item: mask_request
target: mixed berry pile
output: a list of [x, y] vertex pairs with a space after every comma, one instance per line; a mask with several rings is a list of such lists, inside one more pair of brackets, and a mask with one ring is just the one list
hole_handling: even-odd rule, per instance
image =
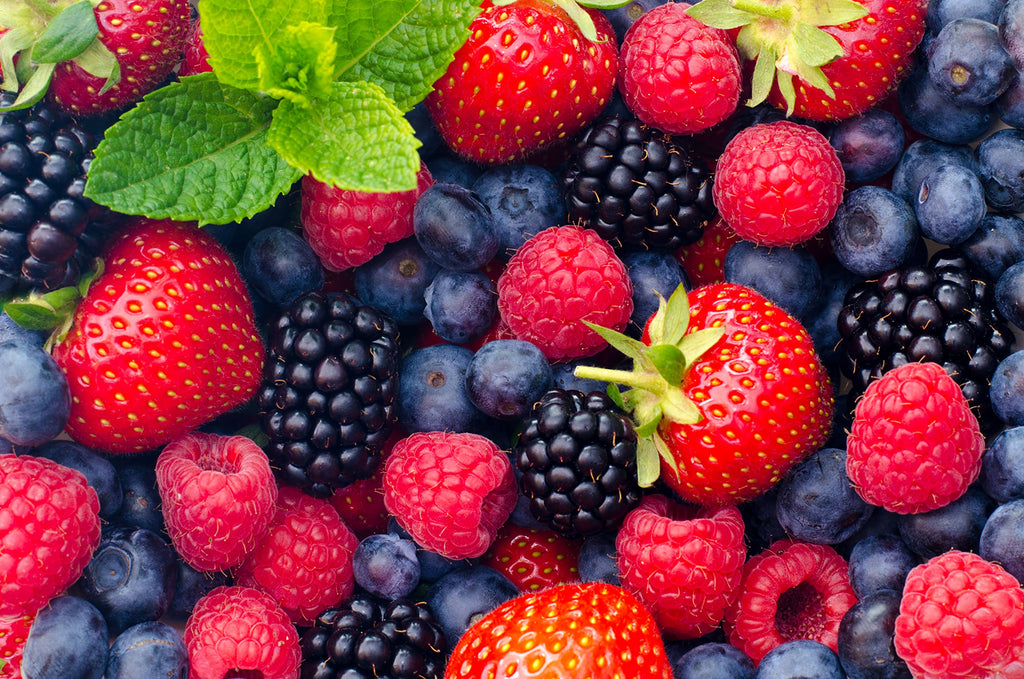
[[546, 0], [350, 3], [201, 0], [54, 0], [0, 10], [0, 240], [0, 679], [191, 677], [195, 679], [592, 679], [1003, 679], [1024, 678], [1024, 111], [1024, 0], [703, 0], [699, 2]]

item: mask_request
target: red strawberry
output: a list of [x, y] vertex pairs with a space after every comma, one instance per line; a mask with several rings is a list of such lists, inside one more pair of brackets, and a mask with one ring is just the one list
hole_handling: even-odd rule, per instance
[[30, 614], [10, 615], [0, 615], [0, 679], [22, 679], [20, 669], [23, 651], [30, 628], [35, 618], [35, 613]]
[[459, 640], [447, 664], [445, 679], [480, 679], [484, 677], [579, 677], [671, 679], [673, 675], [658, 628], [650, 614], [634, 597], [621, 588], [605, 583], [565, 584], [515, 598], [498, 606], [468, 629]]
[[254, 323], [251, 301], [240, 275], [229, 255], [213, 238], [192, 224], [139, 218], [113, 237], [104, 255], [105, 266], [78, 307], [68, 336], [53, 349], [54, 358], [66, 373], [73, 400], [66, 430], [75, 440], [107, 453], [128, 453], [152, 450], [250, 399], [260, 382], [264, 351]]
[[522, 0], [496, 5], [484, 0], [481, 11], [469, 28], [469, 36], [427, 99], [427, 106], [443, 139], [458, 154], [482, 163], [503, 163], [522, 158], [556, 141], [571, 137], [593, 120], [607, 104], [614, 90], [617, 66], [616, 40], [610, 23], [599, 11], [574, 8], [592, 25], [586, 33], [558, 3], [544, 0]]
[[711, 221], [698, 241], [675, 251], [674, 255], [683, 267], [693, 287], [699, 287], [706, 284], [724, 282], [724, 259], [730, 247], [740, 239], [719, 214]]
[[522, 591], [528, 593], [558, 585], [579, 582], [577, 563], [580, 543], [561, 536], [553, 530], [523, 527], [508, 521], [498, 532], [494, 542], [483, 558], [482, 563], [502, 573]]

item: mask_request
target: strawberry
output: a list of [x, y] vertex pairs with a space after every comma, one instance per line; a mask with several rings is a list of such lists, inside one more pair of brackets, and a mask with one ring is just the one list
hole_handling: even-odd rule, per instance
[[73, 402], [66, 432], [84, 445], [109, 453], [128, 453], [152, 450], [250, 399], [259, 384], [264, 350], [254, 324], [252, 304], [238, 270], [225, 250], [211, 237], [193, 224], [140, 218], [131, 222], [110, 241], [104, 256], [105, 266], [78, 306], [66, 337], [55, 346], [52, 355], [67, 376]]
[[548, 587], [580, 581], [577, 565], [580, 542], [563, 537], [552, 529], [530, 528], [508, 522], [498, 532], [496, 538], [483, 558], [482, 563], [505, 575], [523, 592], [534, 592]]
[[724, 259], [730, 247], [741, 239], [736, 234], [719, 214], [714, 217], [705, 230], [701, 238], [693, 244], [677, 249], [673, 254], [683, 267], [693, 287], [699, 287], [706, 284], [724, 282]]
[[659, 476], [685, 501], [703, 505], [726, 505], [748, 501], [768, 490], [795, 464], [821, 447], [830, 432], [833, 410], [831, 383], [806, 329], [794, 318], [753, 290], [733, 282], [706, 285], [687, 294], [681, 285], [651, 318], [640, 342], [604, 328], [593, 327], [617, 349], [633, 359], [633, 371], [581, 366], [574, 371], [578, 377], [600, 379], [630, 387], [621, 397], [624, 406], [638, 420], [638, 475], [641, 485], [649, 485]]
[[583, 10], [571, 0], [520, 0], [498, 4], [485, 0], [480, 13], [469, 26], [469, 36], [427, 99], [427, 107], [444, 141], [457, 153], [474, 161], [497, 164], [519, 159], [577, 133], [599, 114], [613, 95], [617, 69], [616, 42], [611, 24], [598, 10]]

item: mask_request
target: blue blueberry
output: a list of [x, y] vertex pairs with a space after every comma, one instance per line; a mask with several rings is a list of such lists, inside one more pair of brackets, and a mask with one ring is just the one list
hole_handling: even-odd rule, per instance
[[574, 372], [577, 366], [584, 365], [593, 365], [594, 363], [585, 359], [578, 359], [570, 361], [554, 363], [551, 367], [554, 387], [569, 390], [573, 389], [587, 393], [594, 391], [606, 392], [608, 384], [603, 381], [577, 377]]
[[1024, 0], [1006, 0], [998, 19], [996, 23], [999, 31], [1000, 38], [1004, 47], [1013, 60], [1018, 71], [1024, 70]]
[[216, 587], [230, 585], [232, 581], [229, 573], [225, 571], [207, 572], [196, 571], [176, 554], [177, 568], [176, 585], [174, 589], [174, 594], [165, 617], [173, 621], [180, 622], [186, 621], [198, 601]]
[[813, 255], [805, 247], [769, 247], [759, 246], [749, 241], [741, 240], [732, 245], [726, 254], [722, 265], [726, 282], [737, 283], [754, 289], [801, 321], [805, 320], [820, 300], [821, 270]]
[[824, 364], [828, 367], [838, 366], [838, 358], [836, 350], [840, 339], [837, 323], [840, 312], [843, 307], [846, 294], [853, 285], [863, 281], [863, 277], [852, 272], [842, 266], [830, 266], [822, 269], [822, 281], [819, 298], [812, 313], [805, 320], [805, 325]]
[[420, 583], [433, 584], [446, 575], [454, 571], [471, 566], [474, 562], [469, 559], [451, 559], [417, 544], [406, 530], [399, 525], [395, 517], [391, 516], [388, 520], [387, 533], [403, 540], [412, 541], [416, 551], [416, 557], [419, 563], [420, 575]]
[[121, 507], [114, 520], [119, 523], [129, 524], [147, 529], [159, 535], [165, 534], [165, 530], [155, 472], [155, 464], [138, 461], [126, 461], [116, 465], [123, 496]]
[[529, 412], [532, 406], [552, 385], [552, 376], [549, 362], [539, 348], [532, 343], [524, 340], [505, 339], [488, 342], [475, 352], [466, 374], [466, 389], [469, 397], [479, 410], [492, 417], [503, 420], [519, 420]]
[[924, 236], [940, 244], [956, 245], [966, 240], [978, 229], [987, 211], [984, 189], [978, 176], [971, 170], [959, 165], [942, 165], [927, 174], [920, 185], [914, 206], [920, 229]]
[[893, 590], [902, 592], [907, 575], [921, 561], [898, 535], [889, 533], [868, 536], [856, 542], [849, 554], [849, 582], [860, 599], [880, 590]]
[[976, 551], [981, 534], [986, 521], [996, 505], [993, 499], [973, 485], [958, 499], [938, 509], [916, 514], [900, 515], [897, 521], [901, 538], [911, 551], [924, 561], [952, 549], [963, 551]]
[[631, 0], [628, 4], [610, 9], [602, 10], [612, 25], [614, 33], [620, 45], [627, 31], [638, 18], [651, 9], [665, 3], [668, 0]]
[[919, 133], [948, 144], [967, 144], [980, 138], [990, 129], [996, 118], [994, 104], [980, 105], [954, 102], [946, 93], [932, 82], [925, 67], [917, 66], [901, 81], [897, 89], [898, 102], [908, 124]]
[[1024, 350], [1019, 350], [1004, 358], [998, 365], [995, 373], [991, 379], [989, 396], [993, 410], [999, 419], [1010, 426], [1017, 426], [1024, 425]]
[[673, 679], [755, 679], [756, 667], [752, 659], [744, 652], [732, 644], [720, 642], [707, 642], [698, 645], [686, 651], [672, 662]]
[[971, 17], [955, 19], [946, 24], [928, 46], [928, 74], [932, 82], [955, 102], [983, 106], [991, 103], [1005, 91], [1016, 77], [1016, 72], [1013, 62], [1002, 46], [996, 25], [990, 22]]
[[981, 534], [978, 554], [985, 559], [998, 563], [1019, 581], [1024, 583], [1024, 499], [1018, 499], [999, 506], [990, 515]]
[[435, 333], [443, 340], [457, 344], [465, 344], [481, 338], [491, 328], [497, 317], [497, 295], [495, 283], [481, 271], [468, 272], [441, 270], [425, 290], [425, 316], [432, 326]]
[[451, 646], [454, 647], [459, 639], [476, 620], [490, 612], [502, 603], [520, 595], [520, 589], [505, 576], [488, 566], [477, 564], [454, 570], [437, 580], [426, 592], [425, 600], [434, 612]]
[[500, 243], [497, 255], [506, 260], [528, 239], [546, 228], [561, 224], [567, 215], [559, 181], [551, 172], [540, 166], [522, 163], [513, 163], [486, 169], [471, 186], [472, 190], [491, 211]]
[[430, 173], [435, 183], [444, 183], [457, 184], [467, 188], [472, 186], [483, 171], [482, 167], [452, 153], [446, 146], [427, 158], [425, 162]]
[[982, 182], [988, 204], [994, 211], [1016, 213], [1024, 211], [1024, 131], [1011, 128], [1006, 128], [997, 131], [982, 140], [977, 146], [978, 172]]
[[460, 432], [475, 431], [481, 426], [485, 416], [470, 400], [466, 387], [466, 375], [474, 355], [472, 350], [458, 345], [438, 344], [413, 350], [403, 358], [400, 367], [398, 422], [402, 429], [409, 433], [428, 431], [445, 431]]
[[771, 650], [761, 659], [755, 675], [755, 679], [806, 679], [810, 677], [817, 679], [845, 679], [845, 675], [838, 656], [834, 651], [820, 642], [808, 639], [800, 639], [783, 643]]
[[322, 265], [309, 243], [295, 231], [282, 227], [269, 227], [258, 232], [250, 239], [245, 248], [240, 269], [247, 283], [266, 300], [274, 305], [285, 306], [304, 293], [321, 289], [324, 285], [325, 273]]
[[356, 294], [363, 303], [385, 312], [401, 325], [413, 325], [424, 319], [426, 289], [442, 267], [426, 254], [415, 238], [410, 237], [387, 245], [381, 253], [365, 263], [355, 268], [353, 277]]
[[1010, 86], [995, 102], [996, 111], [1000, 121], [1011, 127], [1018, 128], [1024, 127], [1024, 79], [1017, 77]]
[[407, 596], [416, 588], [420, 580], [420, 567], [415, 543], [411, 540], [387, 533], [370, 535], [361, 540], [353, 555], [353, 571], [356, 584], [374, 595], [390, 600]]
[[882, 109], [873, 108], [861, 115], [838, 122], [829, 133], [829, 140], [836, 152], [843, 167], [847, 181], [854, 184], [865, 184], [881, 177], [894, 168], [904, 151], [905, 133], [901, 124], [893, 114]]
[[960, 18], [971, 17], [983, 20], [994, 24], [998, 19], [1006, 0], [930, 0], [925, 18], [927, 27], [930, 32], [937, 33], [949, 22]]
[[681, 264], [671, 252], [662, 252], [651, 250], [634, 250], [620, 254], [620, 258], [627, 270], [632, 286], [633, 311], [630, 318], [632, 331], [639, 333], [645, 327], [646, 323], [657, 310], [659, 304], [658, 295], [667, 300], [679, 286], [690, 289], [690, 282]]
[[20, 341], [8, 340], [0, 343], [0, 403], [0, 437], [20, 446], [37, 446], [54, 439], [63, 431], [70, 412], [71, 400], [70, 393], [65, 375], [52, 356], [40, 347]]
[[421, 100], [410, 110], [405, 115], [406, 119], [413, 128], [414, 134], [421, 145], [418, 151], [422, 160], [431, 158], [442, 149], [445, 148], [444, 143], [430, 113], [425, 100]]
[[977, 164], [972, 147], [965, 144], [948, 144], [932, 139], [925, 138], [917, 140], [908, 146], [900, 157], [893, 171], [891, 191], [911, 205], [915, 202], [921, 182], [927, 174], [941, 165], [961, 165], [976, 172]]
[[982, 465], [979, 481], [983, 490], [998, 503], [1004, 503], [1019, 499], [1024, 499], [1024, 427], [1012, 427], [1003, 430], [992, 441], [982, 456]]
[[615, 585], [620, 585], [617, 562], [616, 539], [616, 531], [601, 531], [583, 539], [577, 556], [578, 574], [582, 582], [603, 582]]
[[863, 597], [849, 609], [840, 622], [837, 647], [839, 660], [848, 679], [911, 679], [911, 674], [905, 661], [897, 655], [894, 644], [895, 621], [899, 611], [902, 590], [882, 589]]
[[1024, 330], [1024, 260], [1006, 269], [999, 278], [994, 289], [994, 295], [996, 306], [1004, 318], [1015, 325], [1019, 329]]
[[997, 281], [1004, 271], [1012, 265], [1024, 260], [1024, 220], [1015, 215], [1006, 215], [990, 214], [985, 217], [977, 230], [958, 248], [968, 260], [992, 281]]
[[19, 341], [41, 348], [46, 340], [49, 333], [45, 331], [31, 330], [20, 325], [12, 319], [10, 315], [5, 311], [0, 313], [0, 343], [10, 340]]
[[107, 457], [74, 441], [62, 440], [53, 440], [32, 449], [32, 455], [49, 459], [69, 468], [76, 469], [84, 475], [88, 483], [97, 493], [100, 504], [100, 518], [107, 520], [113, 518], [120, 510], [123, 499], [123, 492], [117, 470]]
[[104, 673], [108, 656], [109, 632], [103, 616], [95, 606], [84, 599], [64, 594], [53, 599], [38, 612], [27, 636], [23, 651], [21, 673], [26, 679], [100, 679]]
[[422, 193], [416, 203], [413, 213], [413, 227], [416, 240], [431, 259], [444, 268], [459, 271], [470, 271], [481, 268], [495, 257], [501, 245], [492, 212], [472, 190], [458, 184], [436, 183]]
[[189, 662], [187, 649], [181, 635], [174, 627], [160, 621], [152, 621], [136, 624], [117, 635], [110, 648], [106, 669], [105, 679], [187, 679], [189, 675]]
[[835, 257], [844, 268], [858, 275], [868, 277], [877, 275], [907, 262], [921, 239], [919, 227], [913, 211], [909, 204], [894, 192], [878, 186], [866, 185], [850, 191], [840, 205], [828, 229], [829, 238]]

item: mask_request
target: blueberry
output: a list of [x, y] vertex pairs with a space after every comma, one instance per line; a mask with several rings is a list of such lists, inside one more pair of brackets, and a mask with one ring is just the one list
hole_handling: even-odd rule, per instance
[[932, 82], [955, 102], [981, 106], [990, 104], [1005, 91], [1016, 77], [1016, 70], [1010, 57], [1002, 47], [995, 24], [976, 18], [969, 17], [954, 19], [945, 25], [928, 47], [928, 74]]
[[849, 553], [849, 575], [850, 583], [859, 598], [864, 598], [876, 591], [890, 589], [902, 592], [907, 575], [919, 563], [919, 559], [899, 536], [891, 533], [885, 533], [876, 535], [871, 535], [857, 541]]
[[894, 644], [895, 621], [899, 611], [901, 596], [899, 592], [891, 589], [882, 589], [863, 597], [849, 609], [840, 621], [837, 646], [839, 659], [848, 679], [911, 679], [911, 674], [905, 662], [897, 655]]
[[636, 250], [622, 253], [620, 257], [627, 270], [632, 286], [633, 311], [631, 315], [631, 328], [636, 333], [642, 331], [650, 317], [657, 311], [659, 302], [658, 295], [667, 300], [681, 284], [688, 291], [691, 287], [687, 275], [676, 257], [670, 252], [662, 252], [651, 250]]
[[157, 534], [165, 534], [165, 530], [156, 478], [154, 465], [141, 462], [124, 462], [116, 466], [123, 494], [121, 508], [116, 517], [115, 521], [145, 528]]
[[469, 567], [453, 570], [436, 581], [426, 592], [425, 600], [435, 614], [451, 646], [454, 647], [459, 639], [471, 625], [501, 604], [520, 595], [520, 590], [507, 577], [487, 566], [476, 564]]
[[574, 372], [576, 367], [582, 365], [593, 365], [593, 362], [587, 359], [578, 359], [574, 360], [556, 363], [551, 366], [554, 387], [569, 390], [573, 389], [587, 393], [591, 391], [606, 391], [608, 383], [597, 380], [577, 377]]
[[177, 569], [176, 584], [173, 597], [166, 615], [168, 619], [175, 621], [186, 621], [198, 600], [217, 587], [231, 585], [231, 579], [227, 571], [211, 572], [200, 572], [190, 566], [176, 554]]
[[925, 19], [927, 28], [930, 32], [937, 33], [949, 22], [959, 18], [972, 17], [995, 24], [1006, 0], [930, 0], [928, 6]]
[[54, 439], [62, 432], [69, 416], [71, 403], [70, 393], [65, 375], [54, 359], [40, 347], [18, 341], [0, 341], [0, 384], [3, 388], [0, 392], [0, 436], [16, 445], [27, 446], [37, 446]]
[[783, 643], [768, 652], [760, 661], [755, 678], [760, 679], [806, 679], [810, 677], [817, 679], [846, 679], [837, 654], [824, 644], [810, 639], [800, 639]]
[[995, 211], [1016, 213], [1024, 210], [1024, 131], [1007, 128], [995, 132], [984, 139], [977, 145], [978, 170], [989, 206]]
[[398, 422], [402, 429], [409, 433], [428, 431], [447, 431], [458, 432], [475, 431], [480, 427], [485, 417], [470, 400], [466, 387], [466, 375], [474, 355], [473, 350], [457, 345], [442, 344], [415, 349], [405, 356], [400, 365]]
[[493, 215], [490, 210], [473, 191], [461, 185], [448, 183], [435, 183], [422, 193], [416, 203], [413, 213], [413, 225], [415, 237], [427, 255], [443, 268], [459, 271], [471, 271], [482, 267], [493, 259], [499, 250], [500, 242]]
[[385, 312], [401, 325], [412, 325], [424, 320], [425, 290], [442, 268], [426, 254], [415, 238], [410, 237], [387, 245], [381, 253], [354, 270], [354, 284], [357, 295], [363, 303]]
[[706, 642], [691, 648], [673, 661], [673, 679], [754, 679], [757, 671], [753, 660], [741, 650], [732, 644], [719, 642]]
[[995, 302], [999, 311], [1005, 319], [1012, 323], [1019, 329], [1024, 329], [1024, 259], [1005, 270], [998, 280], [994, 290]]
[[549, 362], [539, 348], [530, 342], [522, 340], [505, 339], [488, 342], [476, 351], [466, 373], [466, 390], [471, 401], [483, 412], [492, 417], [504, 420], [518, 420], [528, 414], [532, 406], [552, 385], [552, 376]]
[[999, 419], [1008, 425], [1015, 426], [1024, 425], [1024, 350], [1018, 350], [1005, 358], [999, 363], [990, 383], [990, 399], [993, 410]]
[[97, 493], [100, 504], [99, 514], [102, 519], [109, 520], [119, 512], [123, 499], [123, 492], [116, 468], [105, 456], [74, 441], [55, 440], [42, 444], [32, 450], [32, 455], [49, 459], [69, 468], [76, 469], [84, 475], [88, 483]]
[[20, 325], [14, 321], [8, 313], [4, 312], [0, 312], [0, 343], [10, 340], [18, 341], [41, 348], [46, 340], [48, 333], [44, 331], [31, 330]]
[[979, 545], [979, 555], [988, 560], [998, 563], [1019, 581], [1024, 583], [1024, 499], [1018, 499], [999, 506], [989, 516], [982, 533]]
[[[469, 559], [451, 559], [435, 552], [422, 547], [413, 541], [419, 566], [421, 583], [433, 584], [447, 574], [459, 569], [467, 568], [474, 563]], [[393, 516], [388, 518], [388, 533], [404, 540], [413, 540], [410, 534], [398, 524], [397, 520]]]
[[604, 582], [619, 586], [620, 582], [617, 564], [616, 537], [616, 531], [603, 531], [588, 536], [583, 539], [577, 558], [578, 572], [581, 582]]
[[1000, 38], [1007, 53], [1011, 56], [1018, 71], [1024, 70], [1024, 0], [1007, 0], [996, 22]]
[[189, 675], [188, 652], [181, 635], [175, 628], [162, 622], [152, 621], [137, 624], [117, 635], [110, 647], [106, 670], [105, 679], [187, 679]]
[[981, 105], [955, 102], [930, 80], [926, 68], [919, 66], [912, 69], [897, 87], [898, 102], [908, 124], [919, 133], [939, 141], [951, 144], [966, 144], [981, 138], [990, 128], [996, 117], [994, 104]]
[[872, 185], [866, 185], [850, 191], [840, 205], [828, 230], [830, 240], [835, 257], [844, 268], [862, 276], [874, 276], [906, 263], [920, 239], [918, 223], [910, 205], [891, 190]]
[[970, 238], [958, 247], [967, 259], [992, 281], [997, 281], [1004, 271], [1013, 264], [1024, 260], [1024, 220], [1015, 215], [1005, 215], [989, 214], [982, 221], [981, 225]]
[[995, 102], [996, 111], [1000, 121], [1011, 127], [1018, 128], [1024, 127], [1024, 80], [1018, 76], [1007, 89]]
[[441, 270], [425, 290], [425, 315], [437, 335], [443, 340], [457, 344], [466, 344], [484, 336], [497, 318], [497, 295], [495, 283], [481, 271], [466, 272]]
[[978, 176], [971, 170], [959, 165], [942, 165], [928, 173], [921, 183], [914, 206], [917, 219], [923, 234], [937, 243], [955, 245], [967, 240], [978, 228], [987, 211], [984, 190]]
[[612, 25], [614, 34], [621, 45], [627, 31], [638, 18], [651, 9], [665, 3], [668, 0], [632, 0], [627, 4], [619, 7], [603, 10], [605, 15]]
[[873, 108], [861, 115], [838, 122], [829, 133], [829, 141], [836, 151], [844, 170], [847, 181], [856, 184], [865, 184], [881, 177], [894, 168], [904, 150], [905, 134], [901, 124], [893, 114], [881, 109]]
[[374, 595], [390, 600], [407, 596], [416, 588], [420, 580], [420, 568], [415, 542], [392, 534], [375, 534], [366, 537], [359, 544], [353, 554], [353, 569], [356, 584]]
[[95, 606], [84, 599], [64, 594], [53, 599], [37, 613], [24, 645], [20, 675], [26, 679], [99, 679], [103, 676], [108, 656], [109, 632], [103, 616]]
[[482, 167], [454, 154], [445, 147], [428, 158], [426, 164], [435, 183], [444, 183], [457, 184], [467, 188], [472, 186], [483, 171]]
[[758, 246], [749, 241], [741, 240], [732, 245], [725, 256], [723, 267], [725, 280], [752, 288], [787, 311], [799, 320], [803, 321], [819, 301], [821, 282], [821, 270], [813, 256], [805, 247], [770, 247]]
[[997, 502], [1004, 503], [1018, 499], [1024, 499], [1024, 427], [1011, 427], [1004, 430], [995, 437], [982, 456], [982, 467], [979, 479], [982, 489]]
[[973, 149], [965, 144], [948, 144], [927, 138], [917, 140], [908, 146], [901, 156], [893, 171], [891, 190], [911, 206], [916, 199], [921, 182], [928, 173], [942, 165], [961, 165], [976, 172], [977, 165]]
[[978, 488], [971, 486], [961, 497], [945, 506], [931, 511], [916, 514], [900, 515], [897, 521], [901, 538], [910, 549], [924, 561], [952, 549], [964, 551], [975, 551], [987, 518], [996, 506], [995, 501]]
[[416, 137], [421, 143], [419, 154], [422, 159], [429, 159], [444, 147], [444, 143], [430, 113], [425, 100], [422, 100], [404, 115], [412, 127]]
[[281, 227], [269, 227], [258, 232], [247, 243], [242, 260], [240, 270], [246, 281], [266, 300], [278, 306], [286, 306], [302, 294], [322, 289], [326, 274], [317, 256], [307, 241], [295, 231]]
[[845, 295], [854, 284], [863, 281], [863, 277], [855, 274], [842, 266], [830, 266], [822, 270], [821, 292], [813, 313], [809, 313], [805, 325], [823, 362], [827, 366], [837, 365], [838, 358], [836, 351], [840, 338], [837, 323], [840, 312], [844, 305]]
[[520, 163], [512, 163], [485, 170], [472, 185], [472, 190], [491, 211], [500, 243], [497, 255], [506, 260], [530, 237], [549, 227], [561, 224], [565, 218], [566, 210], [558, 179], [547, 169], [535, 165]]

